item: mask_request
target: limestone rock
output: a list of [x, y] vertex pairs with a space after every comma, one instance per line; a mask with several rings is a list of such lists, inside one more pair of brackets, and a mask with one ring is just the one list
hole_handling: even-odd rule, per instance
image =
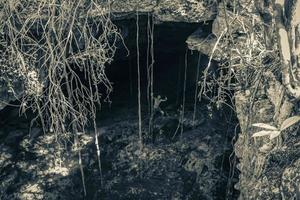
[[206, 35], [200, 26], [200, 28], [198, 29], [187, 38], [186, 42], [189, 49], [201, 52], [202, 53], [209, 56], [213, 56], [213, 59], [217, 61], [219, 61], [222, 59], [222, 55], [221, 55], [219, 50], [217, 48], [216, 51], [213, 53], [212, 51], [217, 41], [217, 39], [215, 36], [211, 35]]
[[217, 5], [214, 1], [202, 0], [116, 0], [111, 2], [111, 8], [113, 13], [113, 17], [117, 19], [122, 18], [127, 18], [135, 14], [137, 10], [141, 13], [152, 12], [157, 20], [161, 22], [187, 22], [192, 23], [205, 21], [213, 19], [216, 13]]

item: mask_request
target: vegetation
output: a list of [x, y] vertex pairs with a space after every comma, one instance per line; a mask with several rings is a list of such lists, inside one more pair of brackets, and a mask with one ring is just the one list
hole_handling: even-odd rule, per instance
[[[1, 67], [1, 82], [7, 85], [11, 94], [17, 97], [21, 102], [20, 112], [25, 113], [29, 108], [38, 114], [32, 122], [39, 121], [45, 132], [49, 131], [56, 135], [59, 143], [61, 134], [70, 134], [75, 140], [78, 152], [80, 166], [81, 164], [81, 156], [78, 141], [78, 133], [84, 132], [90, 121], [95, 131], [95, 142], [97, 149], [100, 174], [101, 168], [99, 144], [95, 121], [96, 115], [96, 106], [100, 105], [101, 98], [100, 87], [104, 87], [108, 95], [112, 90], [112, 86], [105, 73], [105, 65], [110, 63], [113, 59], [118, 43], [122, 38], [117, 29], [110, 19], [110, 5], [100, 4], [95, 0], [58, 1], [54, 0], [28, 1], [19, 0], [9, 1], [0, 1], [1, 12], [0, 21], [1, 60], [4, 62]], [[20, 81], [24, 92], [20, 99], [14, 91], [17, 85], [14, 80]], [[82, 177], [84, 178], [83, 171], [81, 166]]]

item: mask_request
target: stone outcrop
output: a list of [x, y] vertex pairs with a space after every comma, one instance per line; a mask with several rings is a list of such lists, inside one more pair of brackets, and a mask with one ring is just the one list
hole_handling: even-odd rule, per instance
[[[280, 60], [278, 56], [278, 46], [274, 42], [274, 38], [275, 29], [272, 31], [270, 27], [260, 28], [258, 24], [263, 24], [266, 19], [266, 15], [265, 11], [257, 11], [253, 3], [247, 5], [245, 1], [241, 6], [247, 6], [248, 10], [252, 10], [253, 16], [240, 15], [237, 20], [228, 10], [227, 17], [227, 23], [221, 7], [212, 27], [212, 35], [205, 38], [200, 28], [187, 39], [187, 44], [190, 49], [199, 51], [207, 55], [220, 62], [226, 62], [230, 56], [239, 58], [231, 61], [236, 77], [241, 83], [239, 88], [236, 88], [235, 97], [235, 101], [236, 111], [240, 124], [241, 133], [238, 134], [238, 139], [235, 144], [235, 153], [239, 161], [237, 165], [237, 170], [239, 170], [239, 183], [234, 186], [240, 193], [240, 200], [256, 199], [300, 199], [300, 166], [299, 162], [300, 158], [300, 138], [299, 123], [296, 123], [286, 130], [281, 132], [280, 136], [274, 140], [267, 137], [252, 138], [253, 134], [264, 129], [252, 127], [253, 123], [264, 123], [276, 127], [280, 127], [283, 122], [288, 118], [299, 114], [298, 100], [293, 98], [289, 93], [284, 85], [278, 72], [281, 67]], [[264, 62], [257, 66], [258, 61], [263, 55], [255, 51], [258, 49], [264, 50], [270, 49], [270, 41], [273, 41], [271, 48], [276, 54], [271, 54], [264, 58], [274, 63], [271, 69], [268, 69], [268, 63]], [[226, 40], [218, 39], [223, 31], [230, 32], [231, 36]], [[229, 49], [227, 41], [233, 39], [235, 44]], [[244, 33], [250, 34], [252, 33], [252, 42]], [[259, 66], [265, 67], [263, 71], [259, 72]], [[230, 24], [230, 29], [226, 29], [226, 23]], [[251, 45], [261, 44], [255, 48]], [[255, 27], [255, 32], [252, 32], [251, 28]], [[243, 77], [243, 73], [247, 74], [247, 77]], [[268, 35], [271, 31], [273, 35]], [[249, 68], [247, 63], [251, 64]]]
[[288, 118], [290, 113], [293, 113], [294, 105], [286, 97], [282, 85], [275, 79], [274, 75], [268, 73], [263, 75], [267, 78], [266, 83], [267, 96], [262, 95], [265, 85], [261, 84], [257, 89], [258, 93], [262, 93], [255, 95], [257, 99], [251, 107], [249, 100], [251, 97], [250, 92], [238, 92], [236, 95], [236, 107], [242, 132], [239, 134], [239, 138], [235, 145], [235, 152], [239, 160], [238, 169], [240, 172], [239, 184], [235, 186], [241, 192], [240, 199], [298, 199], [300, 181], [299, 164], [300, 155], [299, 142], [300, 144], [299, 130], [297, 125], [291, 127], [288, 131], [284, 132], [277, 139], [271, 140], [267, 137], [257, 138], [250, 137], [254, 133], [262, 130], [251, 126], [255, 123], [263, 123], [277, 126], [281, 124], [284, 119]]
[[[240, 161], [238, 167], [240, 171], [240, 177], [239, 184], [235, 186], [241, 191], [240, 199], [299, 199], [300, 195], [300, 175], [299, 171], [300, 167], [299, 162], [300, 156], [300, 151], [299, 146], [300, 140], [299, 121], [292, 124], [284, 131], [280, 130], [280, 135], [274, 139], [270, 137], [260, 137], [256, 138], [252, 137], [254, 133], [265, 129], [252, 126], [255, 123], [264, 123], [281, 129], [283, 123], [291, 117], [299, 115], [298, 97], [291, 95], [289, 85], [285, 83], [286, 69], [285, 56], [281, 54], [281, 60], [278, 56], [278, 52], [282, 50], [280, 45], [273, 43], [270, 47], [276, 53], [270, 61], [274, 63], [273, 70], [267, 70], [268, 63], [262, 64], [265, 69], [262, 73], [258, 75], [259, 79], [249, 85], [245, 91], [240, 91], [236, 93], [236, 108], [241, 128], [241, 132], [238, 140], [235, 145], [235, 152]], [[276, 29], [269, 26], [264, 28], [266, 49], [270, 48], [269, 40], [274, 41]], [[269, 10], [272, 5], [265, 4], [266, 7], [258, 11], [266, 25], [266, 13], [270, 15]], [[277, 40], [279, 44], [282, 38], [277, 36]], [[283, 54], [288, 54], [288, 51], [284, 51]], [[277, 26], [279, 22], [275, 21]], [[264, 42], [261, 38], [259, 41]]]
[[217, 6], [214, 1], [206, 0], [119, 0], [117, 1], [112, 1], [111, 7], [114, 17], [119, 18], [125, 18], [131, 15], [135, 15], [137, 10], [142, 13], [152, 12], [154, 16], [157, 21], [164, 22], [183, 22], [194, 23], [212, 20], [216, 14]]

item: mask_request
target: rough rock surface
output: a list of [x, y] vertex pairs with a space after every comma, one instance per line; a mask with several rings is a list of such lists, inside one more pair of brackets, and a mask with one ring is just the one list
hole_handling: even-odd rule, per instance
[[116, 0], [112, 2], [111, 8], [116, 18], [123, 17], [129, 15], [136, 14], [137, 10], [142, 13], [150, 12], [154, 14], [155, 19], [161, 22], [185, 22], [192, 23], [201, 22], [205, 21], [212, 20], [216, 14], [217, 6], [216, 1], [206, 0]]
[[[264, 129], [253, 128], [252, 124], [257, 123], [263, 123], [278, 127], [288, 118], [299, 114], [299, 110], [298, 103], [288, 96], [284, 87], [280, 81], [278, 70], [280, 67], [276, 60], [277, 54], [272, 57], [266, 57], [276, 63], [269, 68], [266, 62], [261, 66], [265, 67], [264, 73], [257, 73], [259, 69], [252, 69], [256, 74], [254, 80], [247, 68], [247, 63], [243, 63], [240, 67], [233, 67], [236, 72], [236, 77], [242, 82], [241, 87], [235, 93], [236, 112], [240, 123], [241, 133], [238, 134], [238, 139], [235, 145], [235, 152], [239, 162], [236, 168], [240, 171], [239, 182], [235, 188], [241, 192], [239, 199], [243, 200], [254, 199], [300, 199], [300, 175], [299, 170], [300, 148], [299, 150], [300, 139], [299, 122], [282, 132], [278, 138], [272, 140], [267, 137], [252, 138], [252, 134]], [[227, 46], [226, 40], [221, 40], [216, 44], [218, 38], [225, 29], [226, 23], [221, 10], [213, 23], [212, 30], [212, 35], [204, 38], [200, 28], [186, 40], [190, 49], [197, 50], [209, 56], [218, 61], [226, 61], [229, 57], [229, 52], [224, 52], [223, 48]], [[231, 37], [234, 38], [235, 46], [232, 50], [239, 49], [241, 52], [230, 54], [234, 57], [255, 54], [254, 51], [246, 53], [252, 46], [247, 46], [249, 42], [245, 36], [241, 27], [248, 29], [253, 22], [254, 18], [240, 17], [235, 22], [243, 22], [243, 26], [236, 24], [231, 26]], [[253, 49], [267, 49], [261, 35], [262, 29], [254, 26], [257, 34], [255, 39], [251, 43], [255, 45], [255, 41], [262, 46]], [[247, 6], [247, 9], [256, 14], [255, 20], [261, 21], [253, 3], [240, 2], [242, 6]], [[254, 59], [248, 62], [255, 66], [257, 59], [252, 55]], [[243, 78], [242, 72], [248, 74], [247, 77]], [[234, 66], [239, 66], [238, 62], [233, 61]], [[272, 44], [275, 52], [276, 53], [276, 45]], [[230, 20], [230, 11], [228, 15]]]
[[[235, 151], [240, 162], [239, 166], [240, 174], [239, 184], [235, 186], [241, 191], [240, 199], [299, 199], [300, 183], [299, 162], [300, 156], [300, 136], [299, 125], [297, 124], [281, 134], [276, 140], [271, 140], [267, 137], [258, 138], [254, 139], [251, 135], [255, 132], [262, 130], [251, 127], [252, 123], [265, 123], [275, 126], [279, 126], [276, 124], [281, 124], [283, 120], [287, 118], [286, 113], [291, 113], [290, 110], [293, 109], [293, 104], [288, 101], [284, 95], [277, 95], [283, 92], [282, 86], [269, 74], [265, 74], [269, 77], [268, 82], [271, 86], [267, 89], [270, 94], [267, 98], [259, 98], [254, 104], [252, 110], [247, 109], [249, 104], [247, 101], [250, 97], [245, 94], [240, 93], [236, 95], [237, 109], [239, 116], [240, 124], [243, 132], [239, 134], [239, 138], [235, 145]], [[273, 104], [279, 101], [282, 101], [278, 104]]]
[[[23, 90], [23, 89], [22, 85], [23, 81], [17, 70], [14, 71], [10, 73], [7, 73], [7, 77], [3, 77], [4, 72], [10, 68], [11, 67], [11, 63], [9, 63], [9, 62], [6, 55], [4, 55], [4, 53], [3, 49], [7, 47], [3, 46], [7, 43], [6, 42], [2, 40], [4, 39], [3, 33], [0, 33], [0, 56], [1, 54], [0, 63], [1, 68], [0, 75], [0, 110], [2, 110], [9, 102], [14, 100], [19, 97], [14, 96], [14, 94], [21, 95]], [[10, 80], [9, 82], [6, 80]]]
[[[100, 134], [103, 180], [102, 188], [99, 174], [97, 158], [94, 143], [93, 132], [78, 137], [82, 145], [82, 162], [84, 166], [85, 180], [87, 191], [87, 199], [222, 199], [226, 193], [227, 178], [230, 170], [228, 158], [231, 152], [230, 136], [224, 140], [224, 131], [229, 127], [224, 127], [221, 116], [213, 115], [213, 119], [205, 118], [207, 110], [203, 107], [199, 112], [204, 114], [196, 118], [197, 129], [191, 129], [192, 111], [187, 111], [183, 136], [180, 141], [178, 136], [171, 142], [169, 136], [170, 129], [160, 132], [154, 144], [146, 136], [143, 152], [139, 151], [136, 116], [127, 111], [121, 110], [116, 113], [110, 114], [101, 121]], [[83, 190], [77, 152], [70, 144], [72, 140], [69, 134], [63, 135], [64, 139], [57, 141], [54, 134], [41, 134], [36, 127], [33, 134], [28, 135], [28, 129], [15, 126], [12, 119], [11, 124], [5, 125], [1, 134], [0, 157], [0, 177], [1, 181], [0, 190], [0, 198], [6, 200], [23, 199], [21, 200], [40, 199], [83, 199]], [[161, 127], [169, 121], [159, 117], [157, 121], [164, 122], [156, 125]], [[9, 131], [22, 133], [14, 138], [7, 133]], [[32, 141], [31, 137], [36, 137]], [[14, 143], [9, 142], [14, 139]]]

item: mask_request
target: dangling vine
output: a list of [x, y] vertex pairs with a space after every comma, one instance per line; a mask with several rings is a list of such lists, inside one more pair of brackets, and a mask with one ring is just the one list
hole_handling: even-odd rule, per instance
[[150, 80], [151, 82], [150, 77], [150, 71], [151, 70], [150, 68], [149, 61], [150, 57], [149, 59], [150, 49], [150, 43], [151, 35], [150, 37], [151, 32], [150, 15], [150, 13], [148, 13], [147, 16], [147, 46], [146, 59], [147, 75], [147, 96], [148, 112], [149, 116], [151, 111], [150, 89], [151, 85]]
[[[102, 95], [99, 88], [106, 88], [107, 100], [112, 89], [112, 85], [105, 74], [105, 66], [112, 62], [117, 47], [123, 40], [117, 28], [110, 19], [110, 1], [100, 4], [93, 0], [88, 1], [84, 0], [69, 0], [59, 1], [55, 0], [45, 1], [33, 1], [16, 0], [12, 1], [0, 1], [1, 13], [0, 20], [1, 36], [1, 60], [6, 60], [1, 69], [1, 83], [12, 89], [10, 94], [20, 99], [20, 111], [24, 113], [31, 108], [37, 115], [32, 121], [31, 125], [39, 121], [44, 131], [53, 133], [59, 142], [61, 134], [68, 133], [75, 141], [75, 147], [78, 151], [80, 170], [81, 170], [84, 192], [86, 194], [81, 156], [81, 148], [77, 133], [85, 131], [91, 120], [94, 128], [99, 169], [102, 183], [102, 175], [99, 142], [98, 138], [99, 134], [96, 130], [96, 107], [101, 104]], [[18, 85], [13, 79], [19, 80], [22, 84], [24, 93], [20, 97], [14, 92]]]
[[194, 98], [193, 116], [193, 120], [192, 118], [193, 122], [192, 121], [193, 125], [194, 126], [195, 126], [196, 114], [197, 107], [198, 95], [198, 87], [199, 77], [200, 67], [201, 57], [201, 53], [199, 52], [197, 64], [196, 75], [195, 87]]
[[140, 66], [140, 57], [139, 40], [139, 12], [137, 7], [136, 14], [136, 41], [137, 59], [137, 67], [138, 85], [138, 131], [139, 135], [140, 151], [142, 151], [143, 147], [142, 127], [142, 123], [141, 108], [141, 83]]
[[188, 49], [186, 49], [185, 56], [184, 74], [184, 78], [183, 91], [182, 104], [182, 108], [180, 112], [181, 116], [180, 114], [180, 126], [181, 124], [180, 133], [180, 137], [182, 137], [184, 128], [184, 120], [185, 110], [186, 94], [186, 88], [187, 76], [188, 60]]
[[[150, 136], [151, 134], [152, 138], [154, 138], [153, 133], [153, 126], [154, 110], [153, 105], [154, 107], [154, 89], [153, 84], [154, 80], [154, 74], [153, 70], [155, 61], [154, 56], [154, 23], [153, 14], [150, 20], [150, 16], [148, 14], [147, 32], [148, 40], [147, 59], [147, 84], [147, 95], [149, 110], [149, 116], [150, 114], [149, 121], [149, 126], [148, 131]], [[149, 66], [149, 60], [148, 53], [149, 53], [151, 58], [151, 62]]]

